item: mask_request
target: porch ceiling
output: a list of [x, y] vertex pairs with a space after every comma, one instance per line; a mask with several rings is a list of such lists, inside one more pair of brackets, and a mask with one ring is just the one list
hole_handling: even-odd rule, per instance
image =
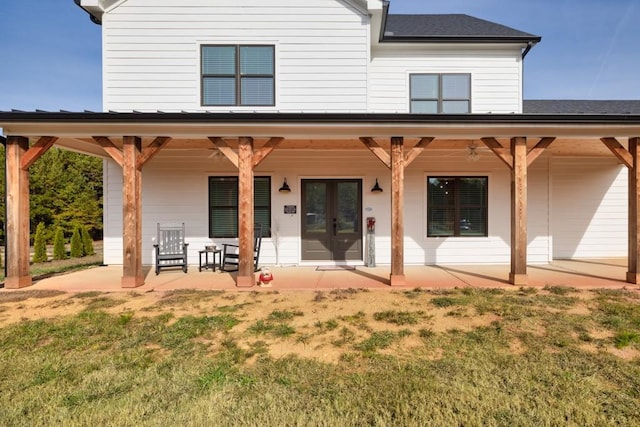
[[5, 134], [28, 137], [55, 136], [59, 138], [56, 144], [69, 149], [107, 158], [102, 148], [93, 141], [92, 136], [108, 136], [116, 146], [121, 146], [123, 135], [143, 137], [143, 145], [148, 145], [157, 136], [167, 136], [173, 138], [165, 149], [206, 149], [214, 147], [207, 137], [224, 137], [234, 147], [239, 136], [252, 136], [259, 147], [272, 137], [284, 137], [279, 149], [364, 149], [358, 138], [365, 136], [376, 138], [381, 146], [388, 148], [390, 137], [405, 136], [406, 146], [410, 147], [423, 137], [436, 137], [435, 141], [430, 145], [429, 150], [453, 150], [466, 148], [472, 140], [481, 146], [480, 137], [494, 137], [507, 147], [510, 137], [527, 137], [532, 148], [541, 137], [557, 137], [549, 149], [554, 155], [579, 156], [611, 156], [610, 152], [599, 140], [604, 137], [617, 137], [623, 145], [628, 137], [640, 136], [640, 115], [537, 115], [525, 114], [493, 115], [336, 114], [266, 113], [97, 113], [0, 112], [0, 124]]

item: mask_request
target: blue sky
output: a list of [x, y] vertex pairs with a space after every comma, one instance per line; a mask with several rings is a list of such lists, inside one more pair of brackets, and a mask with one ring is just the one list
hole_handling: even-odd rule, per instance
[[[640, 31], [632, 26], [640, 16], [640, 0], [391, 0], [391, 13], [464, 13], [542, 36], [542, 41], [530, 52], [525, 61], [525, 99], [640, 99]], [[101, 111], [102, 107], [101, 94], [101, 42], [100, 27], [90, 22], [86, 14], [70, 0], [0, 0], [0, 52], [2, 59], [0, 70], [0, 112], [12, 109], [35, 110]]]

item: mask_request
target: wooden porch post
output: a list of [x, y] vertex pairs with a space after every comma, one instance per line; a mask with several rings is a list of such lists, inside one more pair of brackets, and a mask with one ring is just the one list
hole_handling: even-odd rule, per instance
[[141, 153], [141, 141], [140, 137], [126, 136], [123, 139], [123, 257], [123, 276], [120, 283], [123, 288], [134, 288], [144, 285], [144, 280], [142, 269], [142, 189], [141, 172], [137, 167], [138, 159]]
[[631, 155], [631, 165], [628, 172], [628, 260], [627, 283], [640, 284], [640, 275], [638, 271], [640, 264], [640, 238], [639, 234], [640, 226], [639, 208], [640, 204], [640, 189], [639, 185], [640, 177], [640, 168], [638, 156], [640, 141], [639, 137], [629, 138], [629, 151]]
[[405, 284], [404, 265], [404, 218], [403, 214], [404, 204], [404, 162], [403, 137], [392, 137], [391, 140], [391, 273], [390, 278], [391, 286], [400, 286]]
[[238, 287], [245, 287], [253, 286], [254, 282], [254, 265], [253, 261], [254, 247], [254, 185], [253, 162], [253, 139], [250, 137], [239, 137], [238, 163], [239, 175], [238, 204], [238, 226], [239, 248], [239, 259], [237, 279], [236, 283]]
[[514, 285], [526, 285], [527, 281], [527, 268], [526, 264], [527, 260], [527, 146], [525, 137], [517, 137], [511, 139], [511, 154], [513, 161], [513, 166], [511, 170], [511, 271], [509, 277], [509, 281]]
[[7, 209], [6, 228], [6, 255], [7, 275], [4, 285], [6, 289], [15, 289], [22, 288], [32, 285], [32, 280], [29, 268], [30, 264], [29, 239], [30, 233], [29, 210], [29, 183], [28, 168], [21, 167], [24, 156], [30, 146], [27, 138], [18, 136], [8, 136], [6, 144], [6, 205]]

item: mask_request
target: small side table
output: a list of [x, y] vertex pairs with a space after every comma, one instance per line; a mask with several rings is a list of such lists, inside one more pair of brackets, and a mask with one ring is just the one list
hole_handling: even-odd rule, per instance
[[[206, 269], [212, 268], [215, 273], [216, 267], [221, 265], [222, 257], [222, 249], [209, 250], [205, 249], [199, 251], [199, 271], [201, 272], [203, 268]], [[212, 258], [211, 263], [209, 260], [209, 254], [212, 254]], [[204, 262], [202, 261], [204, 257]]]

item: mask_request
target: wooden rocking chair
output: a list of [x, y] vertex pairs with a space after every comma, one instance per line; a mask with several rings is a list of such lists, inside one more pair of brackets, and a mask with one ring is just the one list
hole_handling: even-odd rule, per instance
[[155, 249], [155, 272], [157, 276], [162, 268], [170, 268], [181, 267], [184, 273], [187, 273], [188, 266], [187, 263], [187, 251], [188, 243], [185, 243], [185, 225], [169, 225], [161, 226], [159, 222], [157, 225], [157, 243], [153, 245]]
[[[239, 246], [234, 244], [223, 244], [223, 252], [221, 270], [224, 271], [237, 271], [239, 262]], [[254, 250], [253, 254], [254, 266], [254, 271], [259, 271], [258, 267], [262, 235], [262, 224], [256, 224], [254, 228]]]

